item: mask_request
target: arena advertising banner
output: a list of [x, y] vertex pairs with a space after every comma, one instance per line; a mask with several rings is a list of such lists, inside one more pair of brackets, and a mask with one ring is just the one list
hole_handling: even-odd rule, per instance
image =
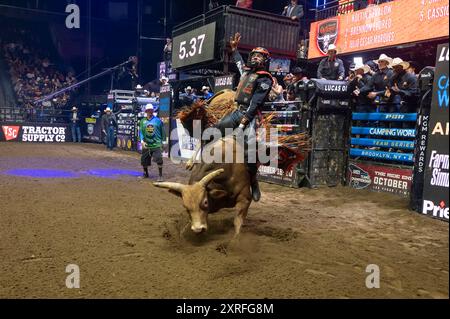
[[171, 142], [178, 143], [179, 150], [179, 154], [182, 159], [189, 159], [193, 156], [195, 151], [200, 144], [201, 140], [191, 137], [178, 118], [176, 121], [176, 135], [177, 140]]
[[368, 189], [373, 191], [390, 193], [403, 196], [408, 197], [410, 193], [412, 184], [412, 169], [407, 169], [394, 166], [373, 164], [366, 162], [354, 161], [350, 161], [348, 166], [347, 179], [349, 186], [356, 189]]
[[294, 187], [298, 187], [297, 179], [298, 175], [295, 168], [288, 172], [285, 172], [281, 169], [274, 167], [261, 165], [258, 170], [258, 179], [265, 182]]
[[413, 178], [414, 182], [412, 186], [410, 203], [412, 209], [417, 211], [421, 211], [422, 207], [422, 201], [425, 170], [426, 160], [426, 155], [428, 138], [429, 126], [429, 119], [430, 117], [428, 108], [422, 108], [422, 112], [419, 117], [417, 124], [417, 131], [418, 131], [414, 147], [414, 169]]
[[59, 143], [70, 142], [71, 140], [69, 129], [67, 125], [63, 124], [25, 124], [27, 123], [14, 124], [4, 123], [6, 124], [1, 124], [0, 141], [15, 142], [26, 142], [49, 143]]
[[443, 220], [449, 222], [449, 118], [449, 43], [438, 46], [437, 58], [434, 83], [433, 86], [433, 95], [430, 116], [428, 136], [428, 141], [425, 170], [424, 189], [423, 195], [422, 214]]
[[117, 117], [118, 126], [117, 129], [117, 147], [128, 151], [132, 151], [136, 149], [135, 140], [136, 142], [136, 128], [137, 122], [136, 115], [129, 113], [120, 113]]
[[214, 93], [217, 93], [223, 90], [228, 89], [233, 89], [234, 83], [234, 76], [232, 75], [227, 75], [223, 76], [215, 77]]
[[[369, 50], [432, 39], [444, 38], [449, 36], [449, 0], [397, 0], [394, 1], [341, 15], [328, 19], [312, 23], [311, 27], [308, 56], [309, 59], [318, 58], [326, 55], [330, 44], [336, 45], [340, 54]], [[414, 32], [411, 32], [411, 26], [414, 26]]]
[[83, 141], [86, 141], [96, 143], [102, 143], [102, 139], [101, 120], [98, 118], [85, 118], [85, 120], [82, 126], [82, 137]]
[[[160, 91], [160, 98], [158, 116], [161, 120], [163, 122], [166, 135], [167, 139], [167, 144], [169, 144], [168, 139], [170, 135], [171, 127], [171, 120], [170, 118], [171, 112], [172, 90], [171, 85], [167, 85], [161, 86]], [[164, 157], [168, 157], [169, 153], [167, 148], [163, 154]]]

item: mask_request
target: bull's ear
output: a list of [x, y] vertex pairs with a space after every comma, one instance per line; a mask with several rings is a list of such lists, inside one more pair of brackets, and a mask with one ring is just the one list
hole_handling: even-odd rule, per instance
[[209, 190], [208, 195], [213, 199], [218, 200], [223, 199], [228, 196], [228, 192], [226, 192], [225, 190], [215, 189], [214, 189], [210, 191]]

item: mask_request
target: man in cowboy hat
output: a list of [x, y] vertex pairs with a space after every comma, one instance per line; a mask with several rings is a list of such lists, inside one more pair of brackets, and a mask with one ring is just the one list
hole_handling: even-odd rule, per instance
[[71, 110], [72, 113], [70, 118], [71, 124], [72, 136], [72, 140], [74, 143], [79, 142], [77, 143], [81, 143], [81, 135], [80, 120], [78, 112], [78, 108], [75, 106], [73, 106], [73, 108]]
[[144, 173], [142, 178], [149, 178], [148, 167], [151, 166], [152, 157], [158, 166], [159, 175], [158, 182], [164, 181], [162, 176], [163, 160], [162, 154], [163, 148], [163, 142], [165, 141], [166, 137], [164, 126], [163, 122], [154, 114], [154, 108], [152, 104], [147, 104], [145, 109], [146, 117], [141, 120], [139, 124], [140, 139], [142, 147], [141, 163]]
[[418, 91], [418, 84], [417, 77], [413, 74], [406, 71], [410, 66], [409, 62], [404, 61], [400, 58], [393, 58], [392, 66], [394, 73], [390, 80], [389, 89], [391, 96], [391, 102], [394, 107], [396, 112], [407, 113], [411, 113], [416, 112], [417, 101]]
[[393, 72], [390, 68], [393, 59], [384, 54], [381, 54], [378, 60], [373, 61], [378, 64], [378, 71], [374, 73], [370, 81], [364, 87], [360, 89], [360, 94], [365, 95], [370, 99], [375, 109], [376, 107], [375, 102], [380, 100], [386, 102], [380, 105], [380, 112], [388, 113], [389, 109], [388, 105], [386, 104], [389, 98], [386, 94], [386, 90], [389, 86], [389, 81], [393, 74]]
[[196, 101], [197, 100], [197, 96], [195, 95], [192, 87], [191, 86], [187, 86], [185, 89], [185, 93], [183, 94], [182, 95], [185, 100], [189, 103], [192, 103]]
[[337, 58], [337, 49], [334, 44], [330, 44], [327, 51], [328, 57], [323, 59], [320, 63], [318, 68], [317, 75], [318, 79], [337, 80], [344, 80], [345, 76], [345, 70], [343, 62], [341, 59]]
[[301, 81], [306, 82], [308, 81], [305, 70], [300, 67], [295, 67], [292, 71], [293, 76], [292, 80], [292, 84], [291, 84], [287, 87], [287, 91], [290, 96], [294, 95], [296, 100], [297, 99], [302, 100], [304, 99], [300, 99], [300, 93], [301, 91], [299, 87]]
[[355, 73], [348, 86], [349, 91], [355, 99], [355, 112], [369, 113], [375, 111], [371, 106], [371, 101], [367, 97], [367, 93], [361, 94], [360, 90], [370, 82], [372, 78], [369, 73], [370, 71], [370, 67], [364, 64], [360, 63], [355, 63], [355, 65], [349, 70]]
[[107, 148], [108, 150], [112, 150], [114, 149], [115, 141], [115, 129], [117, 125], [117, 120], [115, 116], [110, 107], [105, 108], [105, 114], [103, 115], [101, 120], [102, 132], [105, 134], [106, 138], [106, 142]]
[[206, 86], [203, 86], [201, 92], [202, 90], [203, 95], [203, 99], [207, 100], [211, 98], [213, 95], [209, 90], [210, 88]]
[[167, 77], [163, 75], [160, 79], [161, 86], [163, 86], [167, 84], [168, 84], [169, 80]]

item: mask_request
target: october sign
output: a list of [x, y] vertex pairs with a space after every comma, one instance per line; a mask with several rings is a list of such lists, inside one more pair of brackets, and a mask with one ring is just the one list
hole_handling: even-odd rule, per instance
[[216, 27], [216, 23], [214, 22], [178, 36], [174, 37], [173, 42], [172, 62], [173, 61], [172, 67], [176, 69], [208, 61], [214, 59], [215, 35]]

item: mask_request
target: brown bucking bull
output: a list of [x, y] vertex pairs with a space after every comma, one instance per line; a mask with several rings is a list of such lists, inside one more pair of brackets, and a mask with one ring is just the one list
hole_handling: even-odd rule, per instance
[[[196, 233], [201, 233], [207, 230], [208, 226], [208, 215], [217, 212], [221, 209], [226, 208], [235, 208], [237, 212], [234, 220], [235, 236], [239, 234], [242, 225], [247, 215], [248, 210], [252, 200], [250, 177], [247, 167], [245, 163], [226, 163], [223, 159], [222, 163], [198, 163], [194, 164], [188, 185], [177, 183], [166, 182], [160, 183], [154, 183], [155, 186], [169, 189], [173, 193], [181, 197], [183, 201], [183, 205], [186, 209], [191, 221], [191, 230]], [[225, 158], [225, 150], [233, 150], [233, 154], [234, 158], [239, 158], [235, 155], [244, 150], [236, 143], [233, 137], [229, 136], [221, 139], [214, 143], [215, 147], [221, 147], [224, 160]]]

